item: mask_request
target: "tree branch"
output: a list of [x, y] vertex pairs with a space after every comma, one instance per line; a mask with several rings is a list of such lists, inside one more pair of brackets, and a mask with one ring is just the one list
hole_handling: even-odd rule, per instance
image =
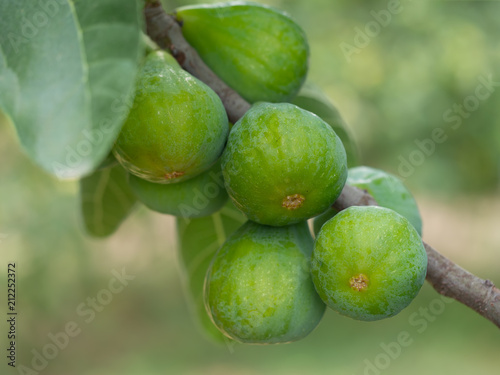
[[227, 111], [229, 120], [234, 123], [243, 116], [250, 106], [238, 93], [229, 87], [216, 75], [212, 71], [202, 60], [195, 49], [189, 45], [183, 36], [181, 28], [173, 15], [166, 14], [158, 1], [154, 1], [146, 4], [144, 11], [146, 20], [147, 32], [151, 39], [157, 43], [161, 48], [170, 50], [172, 54], [183, 68], [212, 88], [218, 95], [221, 99]]
[[[182, 67], [190, 73], [211, 87], [221, 98], [228, 114], [230, 121], [234, 123], [251, 107], [240, 95], [230, 88], [219, 78], [212, 71], [201, 59], [198, 54], [187, 42], [183, 37], [181, 28], [174, 16], [166, 14], [158, 1], [150, 1], [146, 5], [144, 10], [148, 36], [162, 48], [169, 49]], [[463, 269], [439, 253], [429, 245], [424, 242], [428, 258], [427, 280], [437, 292], [445, 296], [453, 298], [469, 307], [487, 319], [491, 321], [500, 328], [500, 290], [495, 287], [491, 281], [483, 280]], [[339, 211], [351, 206], [376, 205], [375, 200], [367, 192], [351, 186], [346, 185], [334, 205]]]

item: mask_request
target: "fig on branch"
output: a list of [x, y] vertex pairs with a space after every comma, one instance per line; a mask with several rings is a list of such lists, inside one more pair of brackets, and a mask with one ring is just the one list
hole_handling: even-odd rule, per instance
[[197, 5], [178, 8], [175, 12], [178, 20], [181, 24], [184, 37], [198, 52], [206, 64], [224, 81], [250, 103], [259, 101], [280, 102], [289, 100], [298, 92], [306, 77], [308, 68], [309, 48], [304, 32], [289, 16], [271, 7], [243, 1], [236, 1], [206, 5]]
[[310, 258], [313, 245], [313, 241], [306, 222], [286, 227], [269, 227], [249, 221], [231, 235], [214, 257], [206, 277], [204, 294], [207, 311], [215, 325], [227, 336], [239, 342], [257, 344], [269, 344], [284, 343], [298, 340], [306, 336], [318, 325], [326, 308], [314, 288], [310, 274]]
[[227, 146], [222, 157], [222, 167], [227, 191], [234, 203], [249, 219], [265, 225], [280, 226], [299, 222], [318, 215], [330, 207], [340, 194], [347, 178], [346, 154], [342, 143], [330, 126], [317, 116], [292, 104], [284, 104], [257, 103], [235, 125], [230, 133]]
[[148, 181], [166, 184], [187, 180], [210, 168], [220, 156], [227, 139], [229, 129], [227, 116], [222, 102], [212, 89], [183, 70], [172, 56], [163, 51], [154, 51], [147, 56], [138, 75], [134, 103], [115, 144], [114, 153], [118, 161], [133, 174]]
[[427, 255], [421, 239], [417, 232], [407, 219], [390, 209], [374, 206], [356, 207], [352, 206], [342, 211], [323, 225], [316, 240], [312, 257], [311, 270], [314, 284], [323, 301], [330, 307], [341, 314], [358, 320], [373, 321], [394, 316], [407, 306], [417, 295], [425, 280], [427, 265]]

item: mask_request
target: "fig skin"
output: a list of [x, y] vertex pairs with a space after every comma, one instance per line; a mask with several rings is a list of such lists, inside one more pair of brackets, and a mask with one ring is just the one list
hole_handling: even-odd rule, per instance
[[299, 90], [305, 80], [308, 71], [309, 47], [304, 31], [288, 15], [271, 7], [244, 1], [235, 1], [205, 5], [197, 5], [178, 8], [175, 13], [178, 21], [182, 24], [182, 31], [185, 38], [197, 51], [206, 64], [224, 81], [250, 103], [259, 101], [282, 102], [290, 100]]
[[153, 183], [132, 175], [129, 176], [129, 184], [137, 199], [152, 210], [160, 213], [173, 215], [185, 219], [197, 218], [210, 215], [220, 210], [228, 200], [228, 196], [224, 187], [224, 183], [219, 161], [215, 165], [208, 170], [188, 180], [173, 184], [161, 184]]
[[328, 209], [339, 196], [347, 178], [346, 154], [342, 143], [330, 126], [317, 116], [294, 105], [285, 103], [279, 104], [257, 103], [233, 127], [221, 160], [226, 189], [233, 202], [250, 220], [266, 225], [279, 226], [297, 223], [318, 215]]
[[313, 241], [306, 222], [286, 227], [269, 227], [249, 221], [230, 236], [215, 256], [207, 274], [204, 293], [206, 309], [214, 324], [228, 337], [239, 342], [253, 344], [275, 344], [296, 341], [308, 335], [319, 323], [325, 311], [325, 306], [316, 292], [311, 280], [310, 269], [310, 259]]
[[151, 182], [167, 184], [187, 180], [205, 171], [212, 166], [222, 153], [229, 131], [228, 121], [225, 109], [220, 99], [213, 90], [200, 81], [181, 69], [175, 59], [164, 51], [154, 51], [147, 56], [137, 77], [136, 92], [133, 105], [116, 142], [113, 151], [116, 158], [130, 173]]
[[418, 293], [425, 280], [427, 265], [427, 255], [421, 239], [417, 232], [407, 219], [390, 209], [373, 206], [350, 207], [342, 211], [323, 225], [316, 240], [311, 263], [311, 271], [314, 284], [323, 301], [331, 308], [341, 314], [357, 320], [372, 321], [387, 318], [395, 315], [408, 306]]
[[[382, 170], [364, 166], [349, 169], [348, 173], [347, 184], [357, 187], [366, 191], [371, 194], [379, 206], [389, 208], [395, 211], [409, 220], [415, 228], [421, 237], [422, 235], [422, 221], [417, 204], [411, 193], [400, 179], [393, 175]], [[314, 233], [317, 235], [323, 224], [339, 212], [334, 208], [330, 208], [325, 212], [314, 219]]]

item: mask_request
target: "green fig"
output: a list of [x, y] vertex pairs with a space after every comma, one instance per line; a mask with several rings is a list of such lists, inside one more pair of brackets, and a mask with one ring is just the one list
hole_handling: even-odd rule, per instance
[[374, 206], [348, 207], [323, 225], [316, 240], [312, 257], [311, 270], [314, 284], [323, 301], [330, 307], [341, 314], [358, 320], [371, 321], [387, 318], [395, 315], [407, 306], [417, 295], [425, 280], [427, 265], [427, 256], [421, 238], [407, 219], [390, 209]]
[[280, 226], [299, 222], [318, 215], [328, 209], [339, 196], [347, 178], [346, 154], [342, 143], [330, 126], [317, 116], [294, 105], [285, 103], [279, 104], [257, 103], [233, 126], [222, 159], [222, 167], [226, 188], [233, 202], [249, 219], [264, 225]]
[[229, 237], [215, 256], [206, 276], [204, 296], [207, 310], [215, 325], [228, 337], [242, 343], [261, 344], [272, 344], [296, 341], [308, 335], [319, 323], [326, 307], [317, 294], [311, 281], [309, 261], [313, 245], [313, 241], [306, 223], [283, 227], [275, 227], [265, 226], [249, 221]]
[[291, 99], [299, 90], [305, 79], [308, 68], [309, 47], [303, 30], [287, 15], [270, 7], [243, 1], [236, 1], [205, 5], [198, 5], [183, 7], [176, 10], [177, 19], [182, 25], [182, 32], [186, 39], [198, 52], [206, 64], [223, 80], [249, 102], [253, 103], [258, 101], [281, 102]]
[[341, 140], [346, 151], [348, 167], [353, 167], [359, 164], [359, 151], [353, 137], [350, 129], [335, 106], [319, 88], [310, 84], [306, 84], [291, 102], [296, 105], [317, 115], [332, 127]]
[[219, 157], [224, 147], [229, 130], [227, 115], [219, 97], [207, 86], [181, 69], [175, 59], [164, 51], [155, 51], [147, 56], [139, 72], [136, 85], [136, 94], [133, 105], [115, 144], [114, 154], [119, 162], [134, 175], [151, 182], [167, 184], [186, 180], [195, 176], [211, 167]]
[[[364, 166], [349, 169], [347, 181], [348, 184], [359, 188], [365, 190], [373, 196], [379, 206], [389, 208], [395, 211], [410, 221], [421, 237], [422, 234], [422, 221], [416, 201], [400, 179], [393, 175], [381, 170]], [[333, 208], [329, 208], [326, 212], [314, 219], [314, 231], [317, 235], [323, 224], [339, 212]]]
[[153, 183], [132, 175], [129, 176], [129, 184], [136, 197], [149, 208], [155, 211], [180, 217], [188, 220], [192, 218], [196, 218], [210, 215], [218, 210], [225, 204], [228, 199], [227, 193], [224, 187], [224, 183], [219, 161], [213, 167], [195, 177], [188, 180], [173, 184], [161, 184]]

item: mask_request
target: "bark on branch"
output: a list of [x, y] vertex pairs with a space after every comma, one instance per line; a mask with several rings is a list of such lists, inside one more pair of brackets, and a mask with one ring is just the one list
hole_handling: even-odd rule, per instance
[[212, 88], [218, 95], [221, 99], [226, 109], [230, 122], [235, 123], [250, 108], [250, 104], [245, 101], [238, 93], [229, 87], [216, 75], [212, 71], [202, 60], [195, 49], [189, 45], [183, 36], [181, 28], [176, 19], [173, 15], [166, 14], [159, 2], [151, 2], [145, 5], [144, 11], [146, 22], [147, 32], [151, 39], [157, 43], [159, 47], [169, 50], [183, 68]]
[[[168, 49], [184, 69], [208, 85], [219, 95], [226, 109], [230, 121], [234, 123], [250, 108], [250, 104], [244, 100], [241, 96], [229, 87], [218, 77], [210, 69], [202, 60], [196, 51], [183, 37], [181, 27], [174, 16], [165, 13], [159, 1], [148, 1], [144, 10], [148, 36], [163, 49]], [[494, 286], [491, 281], [481, 279], [458, 266], [424, 242], [428, 258], [427, 280], [437, 292], [445, 296], [453, 298], [474, 310], [500, 328], [500, 290]], [[375, 200], [366, 192], [355, 187], [346, 185], [334, 205], [339, 211], [351, 206], [376, 205]]]

